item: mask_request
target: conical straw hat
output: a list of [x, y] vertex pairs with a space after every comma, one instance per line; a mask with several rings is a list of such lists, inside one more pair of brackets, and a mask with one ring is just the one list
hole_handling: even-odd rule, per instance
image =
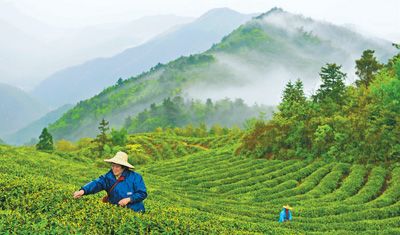
[[124, 152], [119, 151], [119, 152], [115, 153], [117, 154], [112, 158], [110, 159], [106, 159], [103, 161], [113, 163], [128, 167], [129, 168], [135, 168], [134, 166], [128, 163], [128, 155]]
[[292, 210], [292, 209], [293, 208], [288, 205], [284, 205], [283, 208], [287, 209]]

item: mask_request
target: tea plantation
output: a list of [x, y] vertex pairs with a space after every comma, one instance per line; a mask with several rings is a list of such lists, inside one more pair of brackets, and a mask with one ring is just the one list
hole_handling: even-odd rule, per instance
[[[0, 146], [0, 233], [7, 234], [160, 234], [326, 234], [400, 234], [400, 166], [360, 165], [336, 162], [288, 160], [288, 161], [245, 158], [234, 154], [238, 137], [229, 135], [220, 137], [198, 138], [146, 134], [129, 137], [129, 143], [141, 149], [143, 155], [153, 159], [136, 164], [136, 169], [144, 178], [148, 191], [148, 197], [145, 201], [146, 213], [142, 215], [129, 210], [100, 202], [105, 192], [75, 200], [72, 196], [73, 192], [89, 181], [108, 171], [108, 166], [99, 158], [88, 158], [77, 154], [48, 153], [40, 152], [28, 147], [19, 148], [4, 146]], [[286, 223], [278, 223], [279, 213], [285, 203], [293, 207], [293, 221]]]

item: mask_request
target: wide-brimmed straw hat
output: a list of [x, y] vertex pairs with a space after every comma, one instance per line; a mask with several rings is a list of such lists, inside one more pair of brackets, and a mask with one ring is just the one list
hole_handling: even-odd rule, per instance
[[129, 168], [135, 168], [134, 166], [128, 163], [128, 155], [124, 152], [120, 151], [116, 153], [116, 155], [112, 158], [110, 159], [106, 159], [103, 161], [113, 163], [128, 167]]
[[284, 205], [283, 208], [287, 209], [292, 210], [292, 209], [293, 208], [288, 205]]

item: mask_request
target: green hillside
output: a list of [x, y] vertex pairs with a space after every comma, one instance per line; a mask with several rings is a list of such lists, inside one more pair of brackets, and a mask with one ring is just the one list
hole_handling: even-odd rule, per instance
[[[234, 155], [239, 136], [229, 136], [198, 138], [153, 134], [130, 136], [130, 144], [139, 144], [147, 155], [156, 157], [156, 152], [163, 158], [143, 164], [135, 164], [137, 171], [143, 175], [149, 195], [145, 202], [147, 212], [143, 216], [126, 209], [99, 202], [104, 192], [77, 200], [72, 199], [72, 193], [85, 183], [106, 172], [108, 168], [101, 159], [94, 159], [71, 154], [64, 155], [41, 153], [29, 148], [0, 147], [0, 231], [7, 233], [29, 234], [34, 233], [132, 234], [167, 233], [172, 234], [195, 233], [254, 234], [314, 234], [328, 233], [351, 234], [396, 234], [400, 232], [400, 166], [360, 165], [334, 162], [314, 161], [252, 159]], [[281, 224], [277, 222], [281, 208], [285, 204], [293, 205], [293, 222]]]
[[[216, 101], [226, 97], [235, 98], [242, 98], [251, 104], [255, 102], [268, 105], [275, 105], [280, 101], [282, 89], [285, 83], [291, 79], [301, 78], [306, 89], [312, 89], [318, 81], [316, 77], [321, 66], [328, 62], [334, 62], [343, 65], [346, 70], [351, 70], [354, 66], [354, 59], [359, 57], [363, 50], [367, 48], [376, 50], [379, 60], [384, 61], [392, 55], [394, 50], [389, 43], [372, 41], [348, 29], [285, 12], [279, 9], [275, 9], [244, 24], [225, 37], [222, 41], [203, 53], [179, 58], [166, 64], [158, 64], [148, 71], [138, 76], [125, 80], [120, 80], [117, 84], [106, 89], [99, 94], [87, 100], [79, 102], [76, 106], [48, 128], [56, 139], [64, 138], [71, 140], [76, 140], [82, 137], [95, 135], [97, 123], [103, 118], [109, 120], [113, 127], [121, 127], [128, 116], [135, 116], [153, 103], [160, 104], [164, 98], [180, 95], [184, 97], [205, 100], [209, 98]], [[285, 22], [284, 26], [276, 22]]]

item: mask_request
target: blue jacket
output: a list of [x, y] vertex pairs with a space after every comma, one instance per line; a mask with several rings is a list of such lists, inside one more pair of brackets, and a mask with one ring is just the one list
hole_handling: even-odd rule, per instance
[[[114, 188], [110, 194], [109, 198], [109, 202], [113, 204], [117, 204], [122, 199], [130, 197], [131, 201], [127, 206], [129, 208], [137, 212], [145, 212], [143, 201], [147, 196], [147, 191], [143, 179], [141, 175], [135, 172], [128, 170], [124, 170], [122, 174], [125, 179], [117, 184]], [[94, 194], [100, 191], [104, 190], [109, 191], [113, 184], [117, 181], [111, 169], [109, 172], [90, 182], [81, 188], [84, 192], [85, 195]]]
[[286, 217], [286, 211], [284, 210], [286, 210], [284, 207], [280, 213], [279, 223], [280, 222], [291, 221], [292, 219], [292, 215], [290, 209], [288, 212], [288, 217]]

